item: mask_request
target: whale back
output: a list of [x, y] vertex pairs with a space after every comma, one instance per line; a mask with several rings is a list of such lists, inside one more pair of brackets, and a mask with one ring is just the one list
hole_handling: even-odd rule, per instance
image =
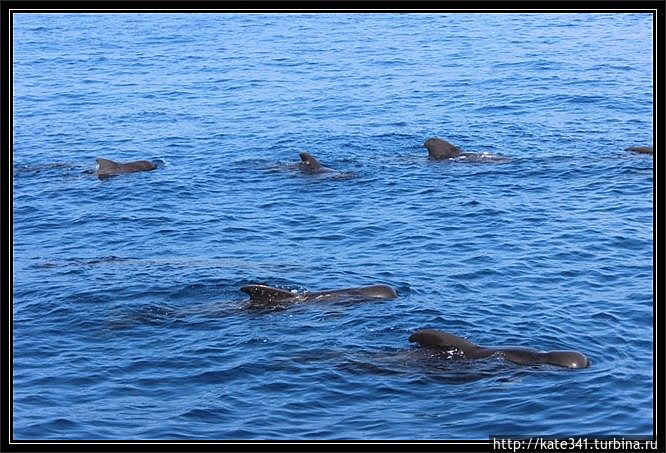
[[641, 154], [653, 154], [654, 150], [653, 146], [633, 146], [625, 148], [626, 151], [628, 151]]
[[434, 348], [445, 349], [455, 348], [463, 352], [467, 358], [475, 358], [477, 350], [479, 350], [479, 346], [453, 334], [432, 329], [425, 329], [414, 332], [409, 338], [409, 341], [418, 343], [422, 346]]
[[307, 293], [304, 295], [307, 299], [316, 300], [321, 300], [325, 299], [332, 300], [343, 299], [347, 298], [352, 299], [393, 299], [397, 297], [396, 291], [390, 286], [381, 284], [362, 287], [349, 288], [333, 290], [329, 290]]
[[427, 148], [430, 159], [446, 159], [456, 157], [461, 155], [462, 151], [458, 148], [452, 144], [444, 140], [434, 137], [426, 140], [423, 145]]
[[152, 162], [144, 160], [139, 160], [141, 161], [136, 161], [120, 165], [127, 171], [149, 171], [155, 169], [156, 165]]
[[294, 298], [295, 294], [289, 291], [264, 285], [247, 285], [240, 288], [241, 291], [244, 292], [250, 296], [250, 306], [268, 306], [275, 305]]
[[532, 365], [548, 363], [547, 354], [530, 348], [498, 348], [494, 350], [497, 351], [501, 357], [511, 362], [522, 365]]
[[154, 170], [156, 167], [155, 163], [146, 160], [142, 160], [125, 163], [119, 163], [109, 159], [101, 158], [97, 158], [96, 161], [98, 165], [97, 176], [101, 178], [125, 173]]

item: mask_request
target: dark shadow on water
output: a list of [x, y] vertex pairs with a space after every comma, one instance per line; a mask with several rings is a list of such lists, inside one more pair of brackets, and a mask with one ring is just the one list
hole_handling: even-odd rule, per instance
[[77, 169], [84, 169], [80, 165], [69, 163], [46, 163], [48, 164], [28, 165], [16, 165], [13, 169], [13, 177], [21, 176], [25, 176], [43, 173], [54, 173], [52, 174], [63, 173]]

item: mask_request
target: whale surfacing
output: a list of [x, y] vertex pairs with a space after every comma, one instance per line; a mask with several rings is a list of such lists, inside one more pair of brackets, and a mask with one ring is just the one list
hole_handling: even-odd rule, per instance
[[409, 337], [409, 341], [417, 343], [425, 347], [444, 350], [454, 350], [467, 359], [479, 359], [488, 357], [495, 354], [511, 362], [522, 365], [549, 364], [569, 368], [585, 368], [589, 366], [589, 361], [585, 355], [576, 351], [558, 351], [544, 352], [529, 348], [490, 348], [477, 345], [465, 339], [452, 334], [434, 329], [423, 329], [415, 332]]
[[386, 285], [374, 285], [362, 287], [351, 288], [313, 292], [307, 292], [299, 293], [286, 290], [265, 285], [246, 285], [239, 289], [249, 295], [250, 299], [248, 303], [248, 308], [265, 308], [282, 307], [293, 304], [306, 302], [348, 300], [392, 299], [396, 298], [397, 294], [394, 289]]
[[652, 155], [654, 154], [654, 150], [653, 146], [633, 146], [625, 148], [625, 151], [629, 151], [634, 153], [643, 154], [648, 154]]
[[436, 137], [433, 137], [426, 140], [423, 145], [428, 151], [428, 158], [432, 160], [445, 160], [454, 159], [461, 162], [506, 162], [510, 160], [506, 157], [485, 153], [480, 153], [464, 152], [454, 145], [447, 141]]
[[154, 170], [156, 166], [153, 162], [142, 160], [125, 163], [119, 163], [108, 159], [98, 158], [96, 160], [98, 167], [96, 174], [100, 179], [102, 179], [125, 173]]

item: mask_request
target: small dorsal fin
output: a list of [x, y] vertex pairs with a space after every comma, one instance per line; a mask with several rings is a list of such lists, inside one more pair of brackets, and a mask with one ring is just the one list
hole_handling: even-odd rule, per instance
[[263, 304], [267, 303], [271, 303], [292, 298], [296, 295], [289, 291], [264, 285], [248, 285], [240, 288], [241, 291], [246, 293], [249, 295], [252, 302], [258, 302]]

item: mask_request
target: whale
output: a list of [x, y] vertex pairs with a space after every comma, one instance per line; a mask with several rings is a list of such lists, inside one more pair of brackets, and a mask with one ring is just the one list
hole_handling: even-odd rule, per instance
[[633, 146], [625, 148], [625, 151], [628, 151], [641, 154], [650, 154], [650, 155], [654, 154], [654, 151], [653, 146]]
[[589, 361], [585, 355], [577, 351], [555, 351], [545, 352], [529, 348], [503, 347], [482, 347], [456, 335], [434, 329], [423, 329], [415, 332], [408, 338], [410, 342], [429, 348], [446, 351], [457, 357], [465, 359], [480, 359], [495, 355], [511, 362], [521, 365], [529, 365], [548, 364], [573, 369], [589, 367]]
[[464, 152], [454, 145], [447, 141], [436, 137], [431, 137], [426, 140], [423, 145], [428, 150], [428, 158], [432, 160], [442, 160], [455, 159], [459, 161], [480, 162], [504, 162], [510, 160], [505, 157], [495, 155], [487, 153], [478, 153]]
[[397, 297], [396, 291], [390, 286], [381, 284], [359, 287], [311, 292], [294, 292], [287, 290], [259, 284], [252, 284], [241, 287], [240, 290], [251, 297], [247, 304], [248, 308], [277, 308], [299, 303], [311, 302], [347, 300], [371, 300], [378, 299], [382, 300], [393, 299]]
[[311, 174], [332, 172], [335, 171], [320, 164], [318, 160], [308, 152], [300, 152], [299, 155], [301, 159], [299, 166], [300, 170], [304, 173]]
[[104, 158], [97, 158], [96, 160], [98, 167], [96, 175], [101, 179], [126, 173], [155, 170], [156, 166], [153, 162], [142, 160], [125, 163], [120, 163]]

